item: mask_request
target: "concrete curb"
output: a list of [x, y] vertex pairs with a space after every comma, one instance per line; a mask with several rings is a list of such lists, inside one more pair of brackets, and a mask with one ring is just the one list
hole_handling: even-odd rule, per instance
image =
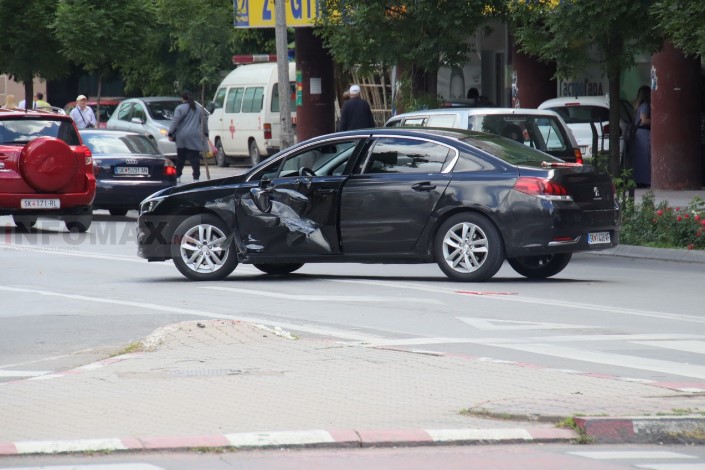
[[570, 442], [579, 439], [579, 434], [572, 429], [522, 428], [502, 429], [448, 429], [426, 430], [422, 429], [378, 430], [317, 430], [239, 433], [205, 436], [170, 436], [38, 441], [0, 442], [0, 456], [15, 455], [70, 453], [112, 451], [145, 451], [208, 448], [221, 448], [252, 449], [305, 447], [310, 448], [347, 448], [398, 447], [444, 445], [536, 443]]
[[574, 420], [579, 429], [594, 443], [625, 444], [659, 444], [663, 443], [674, 444], [705, 444], [705, 416], [693, 415], [685, 416], [647, 417], [575, 417]]
[[619, 245], [617, 247], [601, 251], [589, 252], [592, 254], [605, 256], [606, 255], [633, 258], [637, 258], [658, 260], [693, 263], [701, 263], [705, 264], [705, 250], [672, 249], [625, 245]]

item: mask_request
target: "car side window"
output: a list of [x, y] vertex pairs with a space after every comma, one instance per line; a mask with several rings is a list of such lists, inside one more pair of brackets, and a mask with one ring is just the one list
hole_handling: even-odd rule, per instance
[[262, 111], [263, 93], [263, 87], [249, 87], [245, 89], [242, 106], [242, 113], [256, 113]]
[[132, 104], [130, 103], [126, 103], [122, 105], [121, 105], [118, 111], [118, 119], [122, 121], [128, 121], [128, 123], [131, 119], [131, 114]]
[[450, 128], [454, 127], [456, 116], [455, 114], [438, 114], [436, 115], [430, 115], [426, 123], [427, 127], [448, 127]]
[[364, 167], [363, 173], [440, 173], [451, 151], [448, 147], [434, 142], [418, 139], [385, 137], [377, 140], [371, 149]]
[[[279, 99], [279, 94], [278, 83], [275, 83], [272, 88], [271, 101], [270, 108], [271, 112], [280, 112]], [[295, 82], [290, 82], [290, 111], [295, 112], [296, 110], [296, 86]]]
[[239, 113], [242, 103], [243, 99], [244, 89], [239, 87], [237, 88], [230, 88], [227, 97], [225, 108], [225, 113]]
[[218, 89], [214, 98], [213, 103], [214, 109], [224, 108], [223, 107], [224, 103], [227, 89], [224, 87]]
[[143, 122], [147, 121], [146, 120], [146, 114], [144, 109], [142, 105], [135, 103], [133, 109], [132, 117], [134, 118], [138, 118]]
[[423, 117], [410, 117], [405, 119], [403, 125], [409, 127], [421, 127], [425, 125], [426, 118], [425, 116]]

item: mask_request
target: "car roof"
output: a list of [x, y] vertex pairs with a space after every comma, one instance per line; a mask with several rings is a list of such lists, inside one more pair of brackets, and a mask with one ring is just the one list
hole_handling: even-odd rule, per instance
[[455, 140], [459, 140], [469, 137], [487, 135], [481, 132], [450, 128], [430, 128], [426, 127], [422, 128], [412, 127], [389, 127], [387, 128], [382, 127], [378, 128], [363, 129], [333, 133], [317, 137], [313, 140], [325, 140], [336, 137], [357, 136], [368, 136], [372, 135], [379, 136], [403, 136], [433, 138], [445, 138]]
[[66, 115], [52, 111], [48, 111], [36, 109], [9, 109], [0, 107], [0, 119], [5, 118], [19, 119], [24, 118], [30, 119], [35, 118], [47, 118], [72, 119]]
[[540, 104], [539, 108], [559, 106], [602, 106], [609, 107], [609, 97], [605, 95], [600, 95], [598, 96], [588, 96], [566, 97], [560, 97], [547, 100]]
[[470, 116], [479, 115], [534, 115], [538, 116], [557, 115], [554, 111], [542, 109], [526, 108], [514, 108], [508, 107], [504, 108], [490, 107], [485, 107], [481, 108], [446, 108], [422, 110], [399, 114], [390, 119], [396, 119], [411, 116], [421, 116], [443, 114], [462, 114]]
[[79, 134], [99, 134], [122, 135], [135, 135], [144, 136], [144, 134], [139, 132], [123, 130], [116, 129], [98, 128], [87, 128], [83, 129], [79, 129]]
[[122, 101], [132, 101], [139, 100], [148, 103], [152, 102], [169, 101], [182, 101], [182, 98], [178, 96], [153, 96], [149, 97], [137, 97], [129, 98]]

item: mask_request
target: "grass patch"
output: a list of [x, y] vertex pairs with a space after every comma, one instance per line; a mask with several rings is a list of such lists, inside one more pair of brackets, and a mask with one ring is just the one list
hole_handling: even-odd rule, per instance
[[579, 427], [575, 421], [575, 417], [579, 415], [573, 415], [575, 416], [568, 417], [561, 421], [556, 424], [556, 427], [568, 429], [571, 429], [577, 433], [579, 437], [576, 441], [577, 444], [591, 444], [594, 440], [588, 436], [583, 429]]
[[121, 349], [110, 355], [110, 357], [114, 357], [126, 354], [141, 352], [144, 352], [145, 350], [144, 344], [140, 341], [136, 341], [129, 344]]

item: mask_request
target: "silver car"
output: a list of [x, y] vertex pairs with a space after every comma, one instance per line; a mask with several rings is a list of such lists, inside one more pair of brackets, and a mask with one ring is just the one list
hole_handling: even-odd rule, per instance
[[151, 97], [131, 98], [123, 100], [107, 122], [106, 128], [138, 132], [143, 134], [153, 139], [162, 154], [171, 159], [176, 159], [176, 144], [168, 140], [168, 130], [176, 107], [183, 102], [180, 97], [172, 96], [162, 96], [160, 97]]

